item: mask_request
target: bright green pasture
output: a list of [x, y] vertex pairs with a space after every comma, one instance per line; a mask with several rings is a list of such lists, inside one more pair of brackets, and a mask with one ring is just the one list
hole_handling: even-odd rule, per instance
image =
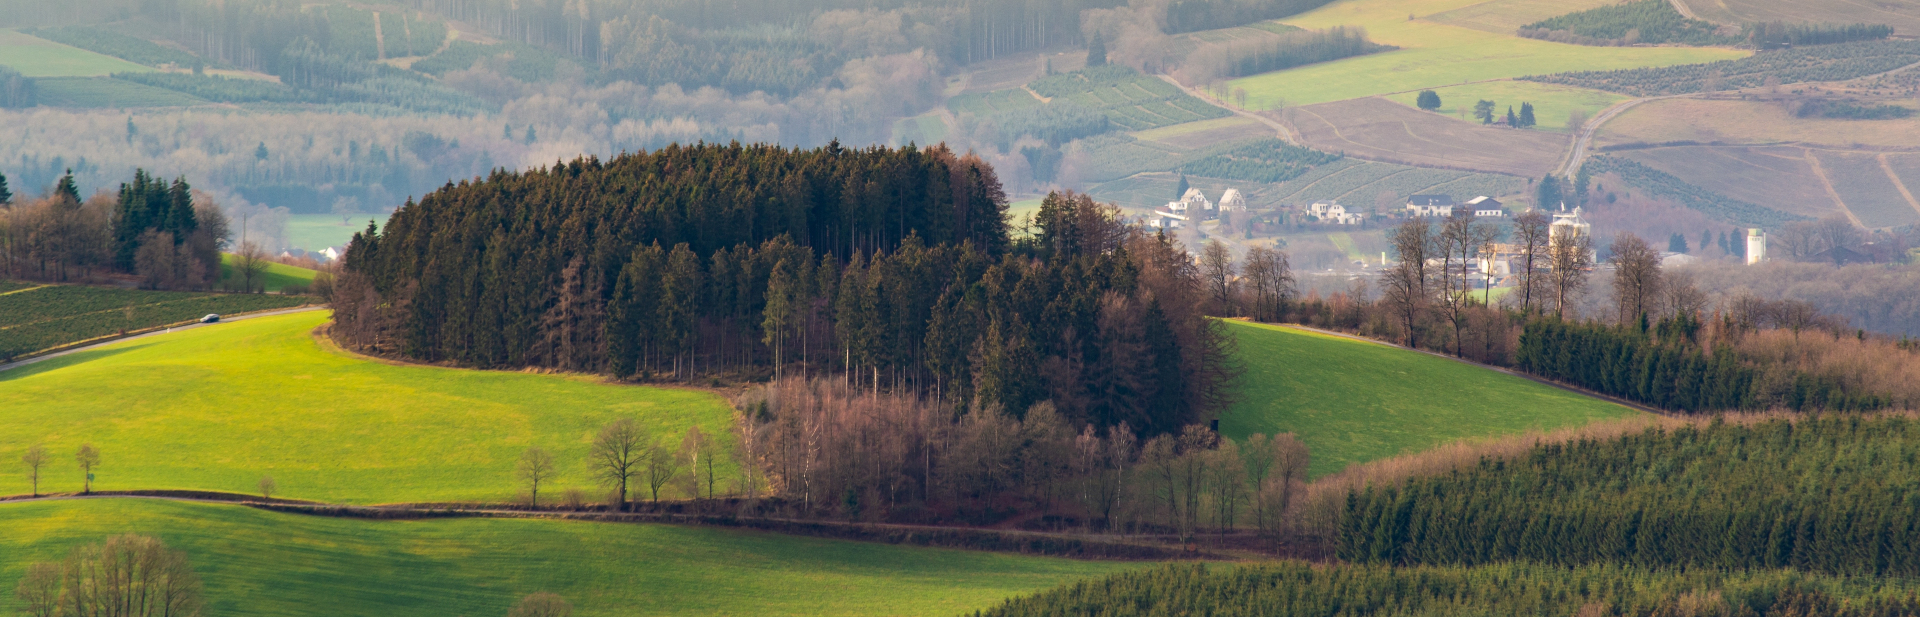
[[149, 72], [155, 69], [121, 59], [35, 37], [12, 30], [0, 29], [0, 64], [10, 67], [27, 77], [103, 76], [116, 72]]
[[1238, 401], [1221, 418], [1220, 431], [1237, 439], [1255, 433], [1294, 432], [1311, 450], [1310, 475], [1317, 477], [1338, 471], [1349, 465], [1413, 452], [1452, 441], [1574, 426], [1641, 413], [1630, 409], [1488, 369], [1394, 347], [1279, 326], [1226, 321], [1227, 332], [1236, 339], [1246, 370]]
[[59, 560], [72, 547], [122, 533], [150, 534], [185, 552], [205, 583], [210, 616], [454, 615], [503, 616], [515, 600], [538, 590], [561, 594], [575, 606], [575, 615], [954, 615], [990, 607], [1005, 598], [1139, 566], [829, 540], [707, 528], [566, 521], [486, 519], [375, 521], [278, 514], [243, 507], [128, 499], [0, 504], [0, 552], [8, 556], [0, 567], [0, 606], [12, 606], [14, 584], [30, 562]]
[[1374, 41], [1397, 46], [1403, 49], [1238, 79], [1231, 85], [1247, 90], [1249, 110], [1310, 104], [1471, 82], [1577, 70], [1603, 70], [1697, 63], [1745, 56], [1748, 52], [1729, 49], [1681, 47], [1589, 47], [1520, 38], [1509, 33], [1493, 33], [1418, 18], [1476, 6], [1488, 0], [1346, 0], [1282, 21], [1311, 30], [1343, 25], [1364, 27]]
[[314, 252], [330, 247], [344, 249], [354, 233], [364, 231], [370, 219], [383, 225], [387, 217], [383, 214], [373, 215], [363, 214], [349, 217], [344, 224], [340, 216], [328, 214], [295, 214], [289, 216], [285, 229], [288, 248], [298, 248]]
[[[727, 435], [731, 414], [728, 403], [710, 392], [608, 384], [596, 377], [470, 370], [388, 364], [326, 350], [309, 334], [328, 319], [326, 311], [317, 311], [225, 323], [129, 341], [0, 373], [0, 461], [15, 461], [28, 444], [43, 443], [56, 456], [43, 481], [42, 491], [78, 491], [82, 477], [69, 461], [80, 443], [95, 443], [104, 457], [95, 486], [101, 489], [197, 489], [251, 492], [263, 474], [272, 476], [286, 497], [357, 503], [509, 499], [515, 495], [514, 462], [526, 447], [538, 445], [555, 454], [559, 475], [543, 489], [543, 497], [567, 487], [591, 487], [584, 459], [596, 430], [617, 417], [630, 417], [674, 446], [691, 425], [711, 435]], [[0, 494], [28, 493], [26, 478], [0, 466]]]
[[[1582, 112], [1584, 118], [1592, 118], [1604, 109], [1629, 98], [1619, 94], [1560, 85], [1525, 81], [1494, 81], [1434, 89], [1442, 100], [1442, 107], [1434, 113], [1477, 123], [1472, 116], [1473, 105], [1480, 100], [1495, 101], [1497, 112], [1502, 119], [1507, 108], [1512, 107], [1517, 114], [1523, 102], [1534, 104], [1537, 126], [1533, 129], [1566, 133], [1569, 116], [1576, 110]], [[1416, 107], [1417, 92], [1406, 92], [1386, 97], [1409, 107]]]
[[[277, 292], [289, 286], [311, 286], [317, 274], [316, 271], [270, 261], [264, 274], [264, 291]], [[220, 280], [227, 281], [234, 280], [233, 264], [235, 257], [232, 253], [222, 253]], [[238, 290], [239, 285], [233, 287]]]

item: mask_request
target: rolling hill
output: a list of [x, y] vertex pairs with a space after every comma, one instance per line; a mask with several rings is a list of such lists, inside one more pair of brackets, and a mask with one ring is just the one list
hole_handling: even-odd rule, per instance
[[[280, 514], [243, 507], [122, 498], [0, 504], [0, 524], [10, 531], [0, 538], [0, 579], [10, 587], [32, 561], [57, 561], [73, 547], [125, 532], [152, 535], [185, 552], [205, 583], [210, 614], [270, 616], [355, 615], [502, 615], [522, 596], [542, 590], [563, 595], [575, 606], [575, 615], [846, 615], [957, 614], [986, 608], [1010, 596], [1031, 593], [1077, 579], [1132, 569], [1133, 565], [817, 539], [695, 527], [540, 520], [484, 519], [377, 521]], [[14, 595], [0, 593], [0, 607], [15, 609]]]
[[1238, 402], [1220, 418], [1221, 434], [1239, 439], [1254, 433], [1292, 432], [1312, 450], [1310, 473], [1314, 478], [1338, 471], [1351, 464], [1386, 458], [1452, 441], [1566, 427], [1642, 413], [1625, 407], [1495, 371], [1400, 348], [1287, 327], [1228, 320], [1227, 329], [1237, 343], [1247, 370]]
[[[0, 432], [0, 455], [16, 458], [26, 446], [40, 442], [63, 462], [82, 443], [94, 443], [104, 454], [96, 489], [196, 489], [250, 492], [262, 475], [271, 475], [287, 497], [356, 503], [511, 499], [515, 495], [514, 462], [526, 447], [538, 445], [553, 453], [559, 466], [552, 488], [590, 487], [584, 460], [594, 432], [616, 417], [634, 417], [644, 428], [675, 446], [691, 425], [709, 434], [727, 434], [732, 412], [724, 400], [708, 392], [605, 384], [600, 378], [397, 365], [340, 353], [309, 334], [328, 319], [327, 312], [315, 311], [234, 322], [115, 344], [0, 373], [0, 399], [8, 402]], [[80, 476], [52, 473], [41, 483], [43, 493], [79, 490]], [[0, 474], [0, 494], [26, 494], [30, 487], [20, 474]]]

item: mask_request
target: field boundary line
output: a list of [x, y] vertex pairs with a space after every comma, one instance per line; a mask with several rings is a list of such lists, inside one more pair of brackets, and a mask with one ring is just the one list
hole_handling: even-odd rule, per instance
[[1524, 379], [1566, 391], [1615, 404], [1639, 411], [1662, 416], [1679, 417], [1683, 416], [1616, 397], [1595, 392], [1511, 369], [1481, 363], [1428, 350], [1411, 348], [1395, 343], [1368, 338], [1336, 331], [1289, 323], [1272, 324], [1241, 319], [1234, 319], [1244, 323], [1289, 328], [1410, 351], [1486, 369]]
[[1823, 165], [1811, 149], [1803, 148], [1804, 156], [1815, 176], [1820, 179], [1822, 186], [1838, 208], [1856, 227], [1867, 228], [1851, 210], [1834, 188], [1832, 179], [1827, 174]]
[[1184, 86], [1170, 76], [1162, 74], [1154, 76], [1172, 85], [1183, 92], [1210, 105], [1224, 109], [1234, 114], [1253, 119], [1274, 130], [1279, 138], [1292, 145], [1301, 145], [1301, 140], [1283, 123], [1256, 113], [1212, 102], [1212, 98], [1204, 93], [1195, 89]]
[[[203, 324], [196, 321], [187, 321], [161, 325], [78, 341], [26, 354], [6, 363], [0, 363], [0, 373], [13, 369], [104, 345], [168, 333], [174, 330], [186, 330], [214, 324]], [[223, 315], [220, 323], [225, 322], [326, 309], [325, 304], [309, 304], [291, 308], [273, 309], [228, 315]]]
[[1891, 180], [1900, 193], [1906, 200], [1909, 206], [1913, 208], [1920, 214], [1920, 201], [1917, 201], [1903, 181], [1891, 167], [1886, 153], [1880, 153], [1876, 157], [1882, 169]]
[[42, 289], [55, 286], [50, 284], [42, 284], [40, 285], [34, 286], [16, 290], [0, 293], [0, 296], [10, 295]]

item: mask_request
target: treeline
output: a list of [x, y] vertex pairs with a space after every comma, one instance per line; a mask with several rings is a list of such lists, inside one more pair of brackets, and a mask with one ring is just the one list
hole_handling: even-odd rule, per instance
[[1791, 46], [1828, 44], [1887, 39], [1894, 33], [1893, 26], [1878, 24], [1845, 24], [1762, 22], [1755, 22], [1743, 25], [1743, 37], [1749, 45], [1759, 49], [1772, 49]]
[[1174, 564], [1083, 581], [1013, 600], [977, 615], [1004, 617], [1075, 615], [1157, 615], [1201, 613], [1223, 617], [1287, 615], [1323, 615], [1349, 617], [1416, 615], [1584, 615], [1734, 617], [1796, 617], [1807, 615], [1842, 617], [1893, 617], [1920, 612], [1911, 585], [1896, 581], [1859, 582], [1849, 579], [1776, 571], [1653, 570], [1606, 565], [1569, 568], [1531, 564], [1401, 568], [1369, 564], [1316, 564], [1284, 560], [1275, 563], [1238, 565]]
[[1524, 77], [1528, 80], [1604, 90], [1642, 97], [1751, 88], [1772, 84], [1842, 81], [1878, 74], [1920, 62], [1920, 40], [1881, 40], [1810, 46], [1758, 53], [1745, 58], [1687, 65], [1605, 71], [1587, 71]]
[[1181, 173], [1197, 176], [1269, 183], [1280, 183], [1300, 176], [1313, 167], [1338, 161], [1342, 155], [1323, 152], [1289, 144], [1277, 138], [1244, 144], [1188, 163], [1178, 168]]
[[1312, 10], [1328, 4], [1332, 0], [1174, 0], [1166, 5], [1165, 32], [1174, 34], [1240, 26], [1260, 21], [1283, 18]]
[[1862, 105], [1851, 101], [1839, 100], [1809, 99], [1795, 106], [1794, 115], [1800, 118], [1818, 117], [1823, 118], [1855, 120], [1873, 120], [1904, 119], [1914, 116], [1915, 109], [1892, 104]]
[[1350, 57], [1392, 50], [1398, 48], [1368, 41], [1363, 27], [1337, 26], [1326, 30], [1297, 32], [1250, 38], [1204, 45], [1187, 56], [1180, 70], [1182, 79], [1189, 83], [1211, 83], [1216, 80], [1257, 74]]
[[[1162, 427], [1158, 418], [1142, 439], [1128, 419], [1097, 429], [1098, 423], [1070, 419], [1083, 415], [1046, 401], [1012, 414], [995, 407], [973, 407], [960, 414], [941, 401], [898, 394], [874, 394], [835, 378], [811, 381], [787, 377], [737, 400], [742, 419], [735, 448], [745, 460], [747, 486], [765, 486], [799, 515], [897, 523], [993, 525], [1018, 516], [1040, 516], [1044, 528], [1113, 532], [1169, 534], [1188, 539], [1197, 533], [1247, 531], [1270, 535], [1286, 530], [1283, 516], [1304, 485], [1309, 453], [1291, 434], [1229, 441], [1200, 425]], [[1103, 375], [1101, 385], [1086, 385], [1083, 392], [1097, 396], [1115, 383]], [[1088, 397], [1077, 393], [1055, 399], [1075, 405]]]
[[26, 108], [38, 105], [38, 94], [35, 82], [9, 67], [0, 64], [0, 108]]
[[1790, 569], [1846, 575], [1911, 577], [1920, 571], [1920, 495], [1906, 479], [1915, 472], [1914, 444], [1920, 425], [1911, 415], [1778, 418], [1654, 429], [1616, 439], [1539, 444], [1518, 460], [1484, 460], [1473, 468], [1350, 493], [1338, 531], [1338, 554], [1347, 561], [1389, 564], [1477, 564], [1521, 560], [1561, 566], [1614, 563], [1649, 568], [1704, 568], [1726, 570]]
[[272, 102], [281, 103], [309, 102], [315, 98], [309, 93], [293, 89], [281, 84], [263, 80], [228, 78], [219, 76], [161, 72], [142, 72], [138, 73], [114, 73], [111, 78], [181, 92], [213, 102], [228, 103]]
[[82, 202], [72, 176], [64, 176], [51, 194], [39, 200], [23, 200], [0, 210], [0, 258], [5, 266], [0, 276], [49, 281], [91, 280], [95, 271], [136, 274], [148, 289], [210, 289], [219, 279], [220, 251], [227, 243], [227, 221], [216, 205], [197, 199], [191, 187], [181, 178], [170, 183], [137, 169], [132, 182], [122, 184], [115, 199], [100, 195]]
[[1518, 34], [1524, 37], [1588, 45], [1619, 45], [1650, 44], [1731, 45], [1743, 41], [1741, 37], [1716, 35], [1719, 26], [1710, 22], [1686, 18], [1666, 0], [1640, 0], [1632, 2], [1610, 5], [1550, 18], [1520, 27]]
[[[346, 257], [347, 274], [336, 288], [336, 337], [357, 348], [475, 366], [545, 366], [629, 376], [764, 375], [771, 370], [832, 371], [875, 387], [932, 393], [1017, 411], [1090, 382], [1093, 370], [1139, 380], [1116, 394], [1115, 418], [1134, 418], [1138, 429], [1163, 431], [1196, 421], [1224, 405], [1224, 382], [1231, 376], [1222, 333], [1201, 314], [1194, 275], [1183, 253], [1156, 240], [1132, 239], [1116, 211], [1078, 195], [1053, 195], [1042, 205], [1034, 237], [1015, 246], [1008, 234], [1004, 196], [990, 166], [941, 148], [848, 150], [835, 145], [809, 152], [764, 146], [680, 146], [603, 162], [589, 159], [525, 173], [498, 172], [483, 181], [448, 186], [396, 211], [383, 232], [358, 234]], [[1056, 400], [1063, 410], [1085, 407]]]

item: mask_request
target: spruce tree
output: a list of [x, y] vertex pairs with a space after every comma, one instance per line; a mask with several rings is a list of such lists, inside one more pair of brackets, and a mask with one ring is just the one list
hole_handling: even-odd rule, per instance
[[8, 186], [7, 179], [4, 173], [0, 173], [0, 205], [11, 205], [12, 195]]
[[1519, 124], [1513, 108], [1510, 105], [1506, 115], [1506, 123], [1509, 128], [1518, 128]]
[[77, 185], [70, 167], [58, 182], [56, 186], [55, 193], [55, 197], [64, 197], [70, 203], [77, 206], [81, 200], [77, 189]]
[[1089, 43], [1089, 49], [1086, 64], [1089, 67], [1104, 66], [1107, 61], [1107, 52], [1102, 35], [1096, 32]]
[[1520, 111], [1518, 119], [1520, 128], [1529, 128], [1536, 125], [1535, 111], [1531, 103], [1523, 102]]
[[1179, 177], [1178, 183], [1172, 199], [1177, 200], [1181, 199], [1190, 188], [1189, 181], [1183, 172]]
[[1553, 174], [1547, 174], [1541, 181], [1536, 184], [1536, 207], [1547, 210], [1552, 210], [1561, 203], [1563, 199], [1558, 179]]

